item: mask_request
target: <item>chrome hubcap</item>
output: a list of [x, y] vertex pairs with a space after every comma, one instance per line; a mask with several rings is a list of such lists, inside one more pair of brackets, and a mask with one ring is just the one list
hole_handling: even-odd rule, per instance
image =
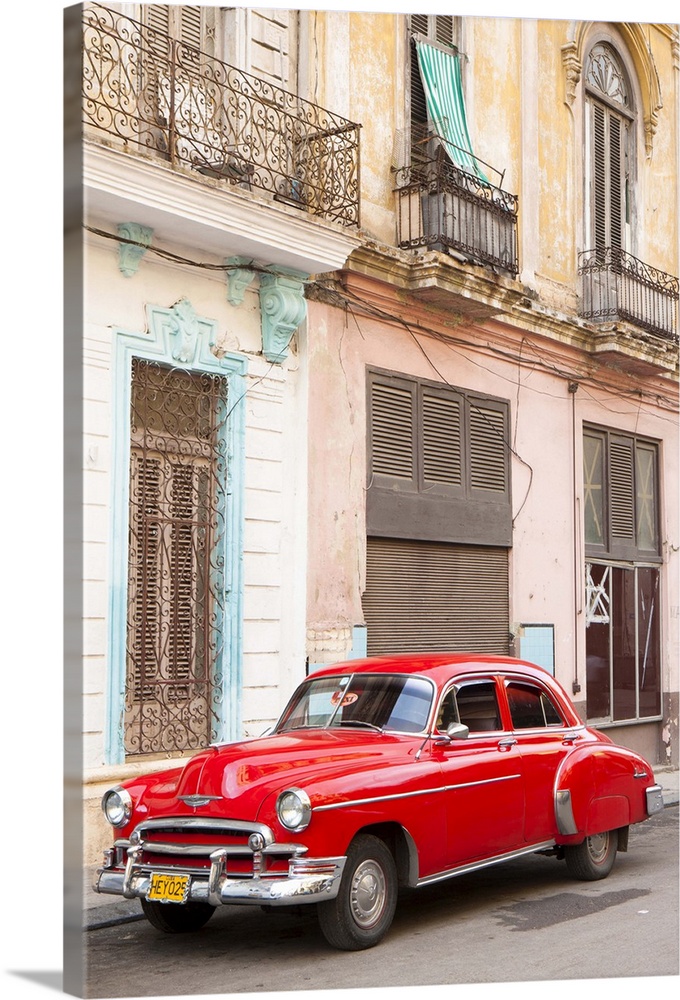
[[587, 838], [588, 850], [591, 860], [596, 864], [602, 864], [607, 856], [609, 848], [609, 832], [591, 836]]
[[386, 896], [386, 881], [382, 869], [376, 861], [369, 859], [359, 865], [353, 875], [350, 901], [352, 913], [355, 921], [359, 926], [366, 929], [372, 927], [379, 919], [384, 909]]

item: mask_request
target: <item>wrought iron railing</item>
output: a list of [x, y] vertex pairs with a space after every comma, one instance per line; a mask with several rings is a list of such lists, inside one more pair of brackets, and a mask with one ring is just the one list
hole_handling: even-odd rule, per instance
[[84, 7], [83, 48], [83, 124], [130, 152], [156, 155], [174, 166], [183, 166], [234, 185], [271, 193], [276, 199], [345, 226], [359, 225], [359, 139], [361, 126], [103, 6], [90, 4]]
[[499, 268], [514, 275], [518, 273], [517, 236], [518, 197], [468, 173], [441, 155], [430, 158], [422, 158], [397, 172], [397, 239], [399, 247], [408, 248], [452, 249], [476, 261]]
[[654, 268], [618, 248], [607, 247], [584, 251], [579, 254], [579, 274], [581, 278], [581, 317], [601, 322], [628, 321], [642, 329], [668, 339], [676, 339], [678, 335], [678, 309], [679, 285], [678, 278]]

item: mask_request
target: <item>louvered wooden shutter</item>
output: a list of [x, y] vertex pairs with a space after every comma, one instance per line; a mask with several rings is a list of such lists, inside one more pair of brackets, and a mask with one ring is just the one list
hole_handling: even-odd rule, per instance
[[508, 490], [508, 451], [505, 414], [503, 410], [471, 399], [469, 423], [470, 485], [473, 490], [480, 490], [503, 494]]
[[434, 38], [438, 43], [451, 46], [454, 46], [454, 19], [453, 15], [434, 15]]
[[[416, 165], [427, 156], [427, 150], [423, 142], [427, 133], [428, 116], [426, 98], [419, 70], [415, 39], [411, 37], [410, 70], [410, 104], [411, 150], [412, 165]], [[454, 47], [455, 24], [453, 15], [410, 14], [409, 21], [411, 35], [419, 35], [443, 45]]]
[[367, 543], [367, 582], [363, 605], [367, 629], [369, 655], [434, 650], [461, 651], [508, 654], [509, 643], [508, 558], [507, 549], [379, 538], [368, 538]]
[[128, 679], [128, 689], [133, 701], [140, 702], [152, 698], [154, 692], [153, 683], [157, 675], [157, 652], [160, 642], [161, 620], [161, 605], [159, 599], [161, 580], [160, 554], [161, 550], [161, 534], [160, 523], [162, 459], [159, 455], [146, 455], [132, 452], [130, 520], [129, 589], [134, 598], [134, 607], [130, 608], [131, 620], [134, 624], [134, 647], [133, 676]]
[[179, 38], [182, 43], [193, 48], [198, 49], [202, 49], [202, 19], [201, 21], [202, 10], [201, 6], [185, 5], [179, 6]]
[[370, 418], [371, 440], [371, 471], [373, 475], [382, 475], [414, 482], [416, 477], [415, 464], [415, 400], [415, 386], [411, 383], [395, 381], [391, 382], [373, 381], [371, 385], [371, 407]]
[[426, 387], [422, 393], [422, 476], [425, 487], [429, 484], [441, 484], [451, 486], [461, 486], [463, 481], [462, 456], [462, 400], [428, 391]]
[[427, 37], [428, 33], [429, 15], [425, 14], [410, 14], [410, 26], [411, 32], [421, 34]]
[[152, 38], [152, 46], [157, 52], [164, 43], [162, 36], [168, 36], [190, 48], [198, 50], [205, 49], [203, 42], [202, 20], [204, 8], [196, 5], [176, 5], [150, 4], [142, 7], [145, 25], [159, 34]]
[[624, 542], [633, 545], [635, 541], [634, 469], [634, 448], [632, 439], [612, 436], [610, 442], [609, 466], [610, 524], [612, 547], [619, 543]]
[[613, 111], [596, 102], [591, 103], [592, 185], [592, 234], [595, 249], [607, 247], [621, 249], [624, 245], [626, 143], [628, 126], [627, 122]]
[[165, 4], [151, 4], [142, 8], [146, 25], [156, 31], [166, 34], [170, 34], [170, 15], [171, 9], [169, 5]]

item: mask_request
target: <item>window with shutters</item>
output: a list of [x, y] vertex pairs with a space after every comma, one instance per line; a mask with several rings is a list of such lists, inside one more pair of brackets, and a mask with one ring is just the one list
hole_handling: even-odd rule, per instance
[[135, 357], [132, 369], [126, 670], [124, 725], [125, 752], [130, 755], [192, 749], [207, 745], [215, 735], [214, 670], [221, 639], [218, 626], [224, 611], [223, 560], [217, 555], [225, 535], [225, 462], [223, 434], [226, 410], [226, 376], [190, 373]]
[[592, 556], [607, 556], [617, 559], [641, 559], [655, 561], [660, 560], [660, 547], [658, 523], [659, 502], [658, 495], [658, 446], [656, 442], [604, 428], [585, 427], [583, 442], [584, 516], [586, 554]]
[[417, 59], [415, 40], [419, 38], [457, 52], [459, 47], [461, 19], [452, 15], [438, 14], [409, 14], [410, 50], [409, 85], [409, 110], [411, 157], [411, 163], [415, 166], [432, 155], [432, 150], [427, 146], [428, 126], [428, 114], [425, 93]]
[[[590, 48], [584, 61], [584, 247], [578, 254], [580, 285], [579, 315], [599, 323], [625, 322], [666, 339], [676, 339], [677, 321], [678, 279], [637, 257], [636, 198], [638, 150], [636, 134], [641, 135], [638, 108], [642, 108], [642, 100], [631, 57], [621, 45], [617, 50], [610, 39], [598, 39]], [[656, 73], [651, 62], [650, 73]]]
[[583, 444], [584, 478], [584, 525], [586, 560], [585, 589], [586, 658], [586, 695], [588, 720], [618, 722], [658, 716], [661, 710], [660, 575], [661, 552], [659, 527], [658, 442], [606, 428], [585, 426]]
[[622, 63], [613, 47], [606, 43], [598, 43], [591, 49], [586, 64], [585, 78], [586, 98], [585, 113], [586, 135], [586, 224], [588, 245], [596, 250], [630, 250], [632, 204], [633, 124], [634, 120], [631, 91]]
[[505, 401], [450, 386], [373, 370], [368, 375], [368, 511], [370, 532], [395, 537], [416, 537], [486, 544], [511, 544], [509, 438], [509, 404]]
[[179, 42], [190, 49], [198, 50], [208, 54], [214, 54], [215, 31], [214, 26], [214, 8], [190, 5], [149, 4], [141, 6], [142, 22], [154, 32], [152, 45], [157, 48], [162, 48], [165, 55], [169, 38]]

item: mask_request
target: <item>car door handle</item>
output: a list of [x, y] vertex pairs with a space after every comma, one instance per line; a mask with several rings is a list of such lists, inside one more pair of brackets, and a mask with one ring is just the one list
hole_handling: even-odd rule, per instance
[[503, 752], [506, 752], [519, 741], [513, 737], [508, 737], [499, 741], [498, 745], [498, 749]]
[[579, 733], [575, 733], [566, 733], [563, 737], [563, 745], [570, 745], [582, 737]]

